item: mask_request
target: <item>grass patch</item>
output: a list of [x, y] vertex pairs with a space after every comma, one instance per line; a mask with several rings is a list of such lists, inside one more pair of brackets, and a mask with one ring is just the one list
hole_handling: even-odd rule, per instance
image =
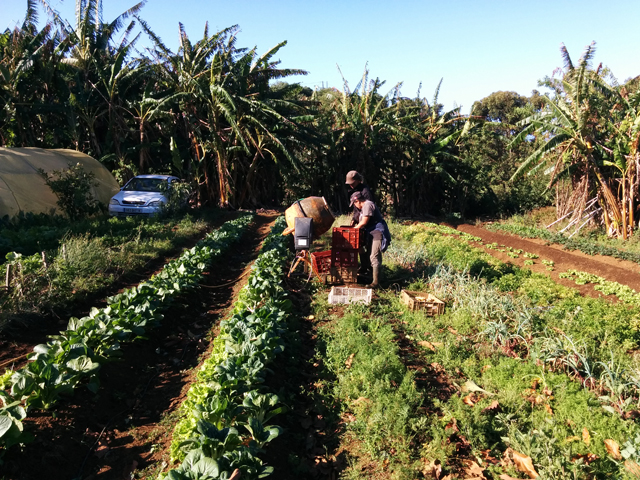
[[[414, 478], [438, 463], [454, 475], [463, 476], [472, 461], [490, 478], [505, 474], [521, 478], [523, 472], [512, 460], [514, 452], [530, 457], [539, 478], [622, 478], [626, 474], [622, 463], [612, 457], [605, 441], [628, 447], [625, 451], [631, 457], [639, 427], [631, 419], [640, 399], [640, 391], [633, 382], [640, 372], [636, 359], [626, 352], [638, 346], [638, 309], [600, 299], [583, 298], [575, 290], [558, 285], [548, 277], [496, 261], [480, 250], [469, 246], [460, 235], [455, 238], [420, 225], [404, 226], [394, 224], [394, 243], [387, 258], [391, 271], [422, 263], [424, 277], [407, 287], [413, 290], [430, 290], [447, 303], [447, 313], [436, 318], [405, 310], [394, 292], [381, 293], [377, 305], [346, 308], [344, 316], [331, 317], [326, 329], [327, 363], [338, 380], [331, 390], [356, 419], [348, 428], [361, 450], [353, 449], [354, 456], [370, 457], [392, 478]], [[430, 381], [418, 385], [414, 372], [407, 369], [398, 346], [400, 336], [419, 349], [417, 362], [425, 367], [430, 378], [446, 379], [451, 395], [446, 395]], [[356, 458], [347, 474], [348, 478], [364, 478]], [[320, 316], [328, 307], [319, 300], [316, 310]], [[393, 412], [393, 418], [385, 417], [386, 411]], [[388, 457], [390, 451], [398, 460]]]
[[[7, 254], [7, 260], [0, 268], [0, 276], [5, 279], [7, 267], [12, 269], [10, 290], [0, 292], [0, 321], [23, 313], [39, 313], [66, 308], [71, 304], [99, 291], [125, 275], [141, 270], [152, 260], [182, 246], [190, 239], [201, 235], [209, 229], [212, 222], [221, 215], [221, 211], [200, 212], [195, 216], [172, 217], [143, 219], [129, 218], [123, 220], [112, 218], [99, 225], [86, 221], [71, 225], [61, 238], [56, 237], [59, 246], [42, 254], [24, 255], [17, 252]], [[78, 234], [71, 233], [80, 226], [86, 226], [88, 230]]]

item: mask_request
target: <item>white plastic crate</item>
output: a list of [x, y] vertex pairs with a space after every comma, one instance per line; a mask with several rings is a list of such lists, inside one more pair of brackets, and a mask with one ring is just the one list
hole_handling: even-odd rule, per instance
[[344, 304], [360, 302], [367, 304], [371, 303], [372, 293], [372, 289], [362, 288], [339, 287], [333, 286], [329, 294], [329, 304]]

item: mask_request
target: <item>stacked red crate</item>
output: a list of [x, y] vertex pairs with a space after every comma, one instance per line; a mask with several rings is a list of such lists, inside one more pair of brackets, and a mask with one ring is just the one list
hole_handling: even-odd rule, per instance
[[332, 249], [336, 249], [357, 250], [363, 246], [364, 238], [364, 229], [358, 229], [351, 227], [342, 226], [333, 228], [332, 243]]
[[353, 283], [357, 281], [358, 259], [358, 252], [364, 241], [364, 230], [345, 226], [333, 228], [332, 237], [331, 262], [332, 272], [336, 277], [346, 283]]
[[313, 252], [310, 254], [314, 271], [319, 274], [325, 274], [330, 273], [331, 265], [331, 252], [329, 249], [328, 251], [318, 252]]
[[332, 234], [332, 246], [331, 250], [320, 252], [312, 252], [311, 255], [313, 270], [328, 283], [353, 283], [357, 282], [357, 278], [359, 249], [363, 244], [364, 240], [364, 230], [345, 226], [334, 228]]

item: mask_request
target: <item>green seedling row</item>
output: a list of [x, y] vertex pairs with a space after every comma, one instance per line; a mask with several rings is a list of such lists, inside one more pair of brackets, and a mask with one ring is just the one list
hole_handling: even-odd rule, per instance
[[562, 278], [573, 278], [576, 284], [583, 285], [591, 283], [596, 285], [593, 289], [600, 291], [606, 295], [615, 295], [620, 301], [637, 307], [640, 306], [640, 295], [636, 291], [629, 287], [621, 284], [617, 282], [609, 281], [602, 277], [585, 272], [574, 270], [570, 270], [558, 275]]
[[28, 441], [29, 435], [25, 433], [21, 422], [32, 408], [50, 408], [64, 395], [71, 394], [80, 383], [95, 393], [99, 387], [99, 369], [102, 364], [112, 358], [121, 356], [120, 343], [143, 339], [147, 330], [158, 325], [162, 318], [161, 312], [169, 307], [173, 298], [183, 292], [196, 287], [213, 261], [227, 251], [232, 244], [238, 241], [253, 219], [252, 215], [246, 215], [238, 219], [226, 223], [218, 230], [208, 235], [192, 248], [184, 251], [180, 257], [166, 264], [161, 272], [140, 284], [108, 299], [108, 306], [101, 309], [93, 308], [87, 317], [70, 319], [67, 328], [58, 335], [51, 336], [49, 342], [36, 346], [26, 366], [16, 371], [7, 371], [0, 379], [0, 397], [3, 405], [0, 409], [0, 457], [11, 446]]
[[230, 317], [221, 323], [220, 333], [214, 340], [211, 356], [203, 363], [180, 409], [182, 416], [174, 430], [171, 448], [172, 461], [181, 461], [181, 465], [167, 473], [165, 480], [179, 480], [196, 479], [203, 480], [226, 479], [236, 473], [243, 479], [254, 479], [268, 476], [274, 470], [259, 459], [265, 445], [280, 435], [281, 428], [271, 423], [272, 417], [285, 411], [277, 395], [266, 391], [262, 385], [269, 370], [267, 366], [285, 347], [282, 337], [291, 305], [281, 284], [284, 273], [283, 260], [288, 257], [287, 239], [280, 234], [286, 225], [281, 216], [265, 241], [247, 284], [241, 292]]
[[507, 232], [525, 238], [536, 238], [545, 240], [549, 242], [562, 245], [568, 250], [577, 250], [589, 255], [602, 255], [609, 256], [620, 259], [640, 263], [640, 253], [619, 248], [589, 238], [579, 237], [574, 237], [570, 238], [565, 234], [550, 231], [546, 229], [510, 223], [492, 223], [484, 226], [489, 230]]

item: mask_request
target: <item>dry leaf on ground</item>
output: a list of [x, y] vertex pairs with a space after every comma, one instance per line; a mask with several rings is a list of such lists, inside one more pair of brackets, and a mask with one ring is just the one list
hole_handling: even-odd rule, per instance
[[371, 401], [370, 399], [361, 396], [355, 400], [353, 400], [353, 403], [355, 404], [364, 403], [370, 403]]
[[479, 466], [476, 462], [472, 461], [468, 461], [464, 463], [468, 466], [465, 468], [466, 480], [486, 480], [486, 477], [484, 476], [484, 472], [483, 468]]
[[487, 391], [478, 386], [476, 383], [471, 380], [467, 380], [461, 388], [462, 392], [480, 392], [490, 396], [494, 396], [495, 394]]
[[496, 413], [500, 411], [501, 409], [499, 402], [496, 400], [482, 410], [482, 413]]
[[475, 406], [475, 401], [473, 393], [463, 398], [463, 403], [464, 403], [472, 407]]
[[350, 369], [352, 365], [355, 354], [351, 354], [345, 362], [345, 365], [347, 369]]
[[436, 349], [434, 345], [431, 342], [427, 341], [419, 341], [418, 344], [419, 345], [426, 348], [430, 349], [432, 351], [436, 351]]
[[442, 471], [442, 466], [439, 460], [427, 461], [425, 458], [425, 466], [422, 471], [423, 475], [427, 478], [433, 478], [437, 480], [441, 479]]
[[533, 465], [531, 457], [527, 456], [516, 451], [512, 449], [512, 454], [514, 463], [517, 470], [524, 473], [533, 479], [539, 477]]
[[502, 474], [500, 475], [499, 476], [500, 480], [521, 480], [523, 479], [518, 479], [514, 477], [512, 477], [506, 474]]
[[588, 446], [590, 443], [590, 434], [587, 428], [585, 427], [582, 432], [582, 439], [584, 443]]
[[639, 465], [635, 462], [628, 460], [627, 459], [624, 463], [625, 469], [636, 478], [640, 478], [640, 465]]
[[610, 439], [607, 439], [603, 441], [607, 450], [607, 451], [614, 459], [619, 460], [622, 458], [620, 452], [618, 443], [614, 440]]

